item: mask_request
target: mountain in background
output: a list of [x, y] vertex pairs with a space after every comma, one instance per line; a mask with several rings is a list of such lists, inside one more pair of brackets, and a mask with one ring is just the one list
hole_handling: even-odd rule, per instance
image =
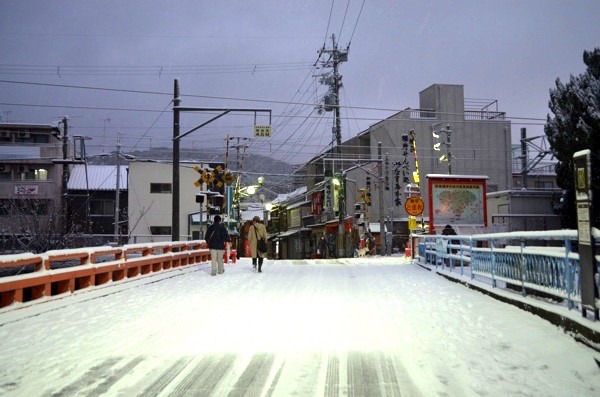
[[[291, 174], [301, 166], [291, 164], [265, 156], [256, 154], [246, 155], [242, 165], [242, 186], [256, 185], [259, 176], [263, 176], [265, 181], [263, 186], [267, 199], [272, 200], [278, 194], [290, 192], [306, 184], [305, 178]], [[180, 163], [190, 163], [221, 164], [225, 163], [225, 154], [215, 154], [215, 149], [180, 148]], [[153, 148], [146, 150], [136, 150], [122, 155], [122, 163], [127, 163], [134, 160], [143, 160], [167, 162], [173, 162], [173, 152], [171, 148]], [[117, 152], [113, 151], [105, 156], [89, 158], [89, 165], [115, 165]], [[228, 163], [228, 169], [237, 175], [237, 156], [234, 152], [229, 154]], [[239, 162], [243, 161], [240, 154]]]

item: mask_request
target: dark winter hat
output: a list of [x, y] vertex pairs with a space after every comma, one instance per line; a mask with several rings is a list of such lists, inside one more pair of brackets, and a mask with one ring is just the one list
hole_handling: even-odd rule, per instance
[[216, 223], [220, 223], [222, 219], [221, 216], [217, 215], [214, 218], [214, 222]]

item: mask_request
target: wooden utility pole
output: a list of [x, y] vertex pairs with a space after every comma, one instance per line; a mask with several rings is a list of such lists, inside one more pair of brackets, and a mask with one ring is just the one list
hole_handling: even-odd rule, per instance
[[175, 78], [174, 83], [173, 116], [173, 165], [172, 176], [173, 180], [172, 193], [172, 241], [180, 241], [180, 222], [179, 218], [180, 212], [180, 177], [179, 172], [180, 154], [179, 150], [180, 144], [179, 138], [180, 132], [180, 112], [179, 108], [180, 104], [179, 91], [179, 80]]
[[61, 202], [63, 217], [64, 229], [65, 235], [69, 228], [67, 219], [68, 215], [67, 197], [68, 191], [69, 169], [69, 164], [66, 162], [68, 157], [68, 117], [64, 116], [62, 120], [63, 126], [62, 149], [63, 154], [62, 175]]

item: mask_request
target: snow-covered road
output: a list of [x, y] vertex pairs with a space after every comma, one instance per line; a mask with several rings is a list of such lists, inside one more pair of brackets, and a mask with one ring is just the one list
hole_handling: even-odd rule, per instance
[[574, 341], [561, 330], [538, 317], [447, 280], [402, 259], [394, 257], [321, 261], [267, 261], [262, 275], [254, 272], [247, 258], [227, 267], [224, 275], [211, 277], [208, 264], [194, 265], [127, 282], [108, 286], [16, 310], [12, 307], [0, 312], [0, 396], [323, 396], [600, 396], [600, 370], [592, 359], [599, 354]]

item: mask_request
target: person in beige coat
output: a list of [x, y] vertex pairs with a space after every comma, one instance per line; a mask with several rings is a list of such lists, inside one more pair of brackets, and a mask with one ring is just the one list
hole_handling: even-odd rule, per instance
[[260, 222], [260, 218], [257, 216], [255, 216], [249, 229], [248, 234], [248, 238], [250, 246], [253, 266], [256, 269], [258, 263], [258, 272], [262, 272], [262, 265], [265, 257], [266, 259], [267, 253], [262, 253], [258, 252], [257, 245], [258, 240], [262, 238], [267, 242], [267, 236], [266, 227]]

